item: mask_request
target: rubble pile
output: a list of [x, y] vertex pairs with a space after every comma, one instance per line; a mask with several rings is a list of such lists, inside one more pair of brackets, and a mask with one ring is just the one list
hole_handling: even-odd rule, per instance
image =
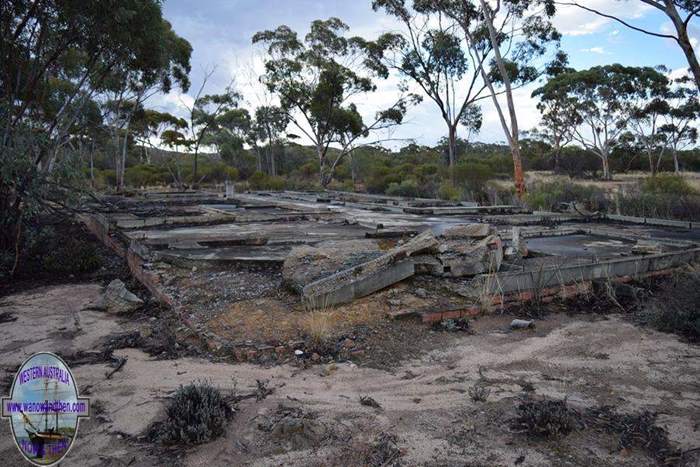
[[283, 276], [286, 284], [301, 294], [308, 307], [316, 309], [343, 303], [368, 295], [416, 274], [429, 274], [440, 277], [463, 277], [499, 271], [503, 258], [503, 243], [495, 228], [488, 224], [463, 224], [448, 227], [436, 235], [432, 230], [428, 230], [385, 252], [381, 251], [377, 242], [373, 240], [356, 240], [328, 242], [315, 246], [303, 246], [294, 248], [285, 261], [283, 267]]

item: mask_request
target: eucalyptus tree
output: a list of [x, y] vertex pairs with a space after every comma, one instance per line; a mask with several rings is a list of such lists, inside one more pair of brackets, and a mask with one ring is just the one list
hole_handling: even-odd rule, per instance
[[[555, 0], [416, 0], [413, 6], [422, 11], [439, 11], [451, 18], [460, 26], [469, 53], [480, 66], [478, 71], [491, 99], [510, 149], [514, 166], [514, 178], [517, 196], [522, 197], [525, 192], [525, 183], [520, 152], [518, 119], [513, 94], [514, 88], [533, 82], [539, 75], [537, 59], [545, 55], [551, 44], [558, 44], [561, 36], [552, 25], [551, 19], [555, 13]], [[501, 97], [505, 98], [505, 106], [500, 102]]]
[[632, 132], [638, 143], [646, 154], [649, 164], [649, 169], [652, 176], [655, 176], [660, 167], [664, 153], [668, 147], [666, 140], [668, 136], [662, 131], [662, 127], [665, 116], [669, 114], [670, 110], [669, 104], [663, 97], [655, 96], [640, 105], [636, 105], [631, 108], [629, 122]]
[[277, 176], [277, 166], [274, 149], [274, 146], [283, 141], [283, 135], [289, 123], [289, 118], [287, 112], [279, 106], [267, 105], [258, 107], [255, 111], [255, 114], [249, 137], [250, 140], [258, 151], [258, 171], [262, 171], [262, 160], [259, 150], [258, 142], [267, 142], [267, 157], [270, 170], [270, 175]]
[[144, 152], [144, 163], [151, 163], [150, 154], [148, 149], [157, 147], [156, 141], [163, 142], [162, 134], [167, 131], [176, 131], [185, 129], [188, 123], [183, 119], [167, 112], [162, 112], [151, 109], [145, 109], [136, 116], [136, 120], [131, 124], [135, 142], [141, 146]]
[[173, 31], [169, 22], [162, 20], [148, 34], [156, 34], [158, 38], [158, 47], [153, 49], [149, 54], [141, 59], [138, 67], [131, 66], [128, 62], [117, 63], [106, 76], [100, 89], [104, 99], [105, 115], [112, 138], [118, 191], [123, 188], [126, 160], [132, 121], [138, 113], [143, 114], [145, 101], [157, 93], [169, 93], [175, 84], [184, 92], [188, 91], [190, 83], [188, 75], [190, 70], [190, 59], [192, 48], [188, 41], [180, 37]]
[[[76, 0], [13, 0], [0, 6], [0, 168], [0, 250], [20, 251], [21, 227], [39, 211], [59, 204], [45, 202], [48, 198], [66, 204], [60, 197], [76, 192], [58, 178], [72, 171], [62, 170], [70, 158], [60, 158], [61, 152], [67, 150], [66, 141], [72, 139], [78, 130], [75, 125], [100, 125], [91, 120], [81, 118], [106, 88], [108, 81], [119, 70], [130, 70], [144, 83], [176, 62], [183, 64], [177, 73], [186, 74], [190, 48], [183, 47], [177, 60], [162, 59], [163, 41], [171, 30], [163, 18], [160, 2], [155, 0], [105, 0], [100, 2]], [[57, 187], [65, 188], [62, 194], [55, 193]], [[167, 75], [174, 76], [171, 68]]]
[[609, 160], [613, 150], [621, 144], [621, 139], [629, 129], [631, 113], [638, 109], [637, 104], [650, 96], [650, 89], [660, 87], [666, 78], [652, 67], [628, 67], [617, 64], [593, 67], [587, 70], [564, 72], [550, 79], [539, 91], [540, 98], [544, 101], [557, 99], [566, 104], [565, 112], [575, 112], [581, 124], [575, 128], [572, 138], [600, 158], [603, 171], [603, 178], [607, 180], [611, 179]]
[[241, 99], [241, 95], [229, 84], [221, 94], [203, 94], [213, 70], [205, 73], [203, 80], [191, 104], [181, 102], [187, 110], [187, 115], [185, 119], [187, 123], [186, 139], [184, 145], [188, 152], [193, 153], [193, 161], [192, 180], [194, 184], [198, 184], [198, 159], [201, 149], [212, 143], [212, 135], [222, 130], [222, 123], [226, 123], [226, 115], [236, 115], [230, 113], [236, 110]]
[[[371, 122], [365, 122], [357, 110], [355, 102], [366, 101], [369, 94], [376, 90], [375, 79], [388, 77], [388, 70], [384, 67], [376, 67], [371, 59], [372, 51], [376, 45], [359, 37], [345, 37], [349, 27], [338, 18], [331, 18], [327, 20], [313, 20], [309, 31], [302, 39], [287, 26], [283, 25], [274, 30], [261, 31], [254, 35], [252, 41], [266, 46], [265, 74], [260, 78], [269, 90], [279, 98], [280, 105], [292, 124], [314, 145], [319, 163], [319, 179], [321, 186], [326, 187], [332, 179], [335, 167], [345, 155], [354, 142], [376, 131], [389, 128], [401, 122], [407, 103], [413, 96], [399, 96], [389, 108], [379, 112]], [[329, 149], [332, 144], [341, 144], [342, 148], [335, 159], [329, 161]]]
[[[530, 132], [531, 136], [543, 141], [550, 146], [554, 162], [554, 171], [559, 173], [561, 155], [564, 147], [573, 141], [575, 129], [581, 123], [579, 114], [575, 111], [575, 100], [566, 93], [564, 89], [558, 89], [551, 92], [546, 96], [542, 96], [544, 89], [540, 87], [533, 91], [532, 97], [541, 97], [536, 107], [541, 113], [540, 123], [537, 130]], [[556, 57], [546, 68], [546, 77], [551, 79], [563, 73], [572, 72], [573, 68], [568, 67], [568, 56], [563, 52], [559, 52]]]
[[606, 18], [614, 20], [633, 30], [652, 36], [673, 41], [680, 47], [684, 54], [695, 83], [696, 88], [700, 90], [700, 66], [692, 39], [689, 34], [692, 20], [700, 16], [700, 1], [696, 0], [621, 0], [625, 2], [640, 3], [650, 6], [665, 15], [670, 22], [675, 32], [658, 31], [648, 28], [641, 24], [634, 24], [619, 17], [577, 2], [561, 2], [565, 4], [572, 5]]
[[664, 116], [664, 122], [659, 129], [665, 137], [666, 143], [672, 153], [675, 173], [680, 173], [680, 168], [678, 158], [678, 152], [698, 142], [698, 132], [697, 123], [700, 118], [700, 92], [689, 77], [685, 76], [673, 80], [665, 97], [665, 101], [669, 107], [668, 111]]
[[425, 8], [424, 2], [416, 1], [410, 6], [406, 0], [374, 0], [372, 6], [375, 11], [382, 10], [399, 21], [402, 27], [401, 33], [390, 32], [383, 35], [377, 40], [378, 59], [388, 67], [416, 84], [438, 109], [447, 129], [447, 151], [451, 177], [454, 183], [454, 167], [456, 156], [457, 134], [460, 123], [465, 126], [469, 134], [477, 132], [481, 126], [482, 116], [477, 102], [489, 96], [485, 93], [487, 88], [480, 78], [486, 55], [479, 57], [469, 53], [459, 26], [456, 21], [438, 9]]

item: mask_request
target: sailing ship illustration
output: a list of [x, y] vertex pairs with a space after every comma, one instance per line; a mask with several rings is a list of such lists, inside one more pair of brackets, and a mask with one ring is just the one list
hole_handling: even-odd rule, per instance
[[[55, 419], [52, 417], [54, 422], [53, 426], [49, 427], [49, 416], [50, 414], [48, 400], [48, 381], [45, 381], [44, 388], [44, 398], [46, 405], [44, 412], [39, 416], [43, 416], [44, 426], [43, 430], [36, 427], [25, 413], [20, 410], [25, 426], [25, 430], [30, 441], [33, 447], [33, 451], [36, 458], [40, 459], [46, 457], [45, 445], [62, 441], [70, 442], [70, 438], [68, 435], [59, 431], [58, 410], [54, 410]], [[57, 382], [54, 382], [54, 396], [53, 400], [57, 400]]]

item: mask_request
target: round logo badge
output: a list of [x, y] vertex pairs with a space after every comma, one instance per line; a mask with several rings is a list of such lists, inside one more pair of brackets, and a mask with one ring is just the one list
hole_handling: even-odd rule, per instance
[[76, 383], [70, 370], [64, 361], [54, 353], [42, 352], [31, 356], [22, 364], [15, 376], [9, 398], [2, 398], [2, 417], [9, 419], [13, 435], [18, 448], [24, 457], [33, 464], [39, 466], [49, 466], [58, 463], [66, 456], [76, 436], [80, 417], [89, 417], [89, 399], [79, 397]]

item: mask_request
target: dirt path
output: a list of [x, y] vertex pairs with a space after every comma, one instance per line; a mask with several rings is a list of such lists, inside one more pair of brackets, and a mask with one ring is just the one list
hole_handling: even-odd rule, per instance
[[[516, 399], [525, 393], [568, 399], [571, 406], [612, 405], [625, 412], [651, 410], [659, 413], [659, 424], [665, 427], [678, 448], [687, 449], [700, 447], [700, 384], [700, 349], [681, 342], [674, 336], [641, 329], [614, 316], [610, 318], [556, 315], [541, 321], [535, 331], [507, 333], [508, 315], [474, 321], [475, 334], [461, 336], [455, 345], [428, 353], [388, 371], [360, 367], [348, 362], [301, 369], [291, 365], [268, 368], [246, 364], [212, 363], [202, 359], [155, 360], [136, 348], [114, 352], [128, 358], [126, 366], [107, 381], [107, 364], [82, 365], [72, 368], [83, 393], [88, 386], [93, 406], [100, 409], [80, 425], [80, 433], [65, 465], [357, 465], [381, 448], [382, 433], [395, 435], [402, 465], [649, 465], [652, 461], [642, 450], [617, 450], [615, 436], [585, 431], [556, 441], [533, 441], [508, 429]], [[12, 313], [18, 320], [1, 324], [0, 367], [11, 371], [28, 355], [37, 350], [51, 350], [63, 354], [96, 349], [101, 339], [112, 333], [130, 328], [133, 324], [99, 312], [84, 310], [99, 296], [99, 285], [83, 284], [46, 288], [8, 297], [0, 301], [0, 310]], [[225, 438], [188, 450], [161, 450], [140, 439], [150, 424], [161, 417], [167, 396], [181, 384], [205, 379], [225, 391], [247, 392], [260, 378], [276, 391], [263, 401], [242, 401]], [[4, 420], [0, 425], [0, 458], [17, 464], [21, 460], [9, 435], [9, 425]], [[473, 402], [466, 391], [479, 380], [490, 389], [486, 402]], [[369, 394], [382, 409], [360, 405], [359, 398]], [[295, 416], [282, 417], [279, 404], [296, 409]]]

